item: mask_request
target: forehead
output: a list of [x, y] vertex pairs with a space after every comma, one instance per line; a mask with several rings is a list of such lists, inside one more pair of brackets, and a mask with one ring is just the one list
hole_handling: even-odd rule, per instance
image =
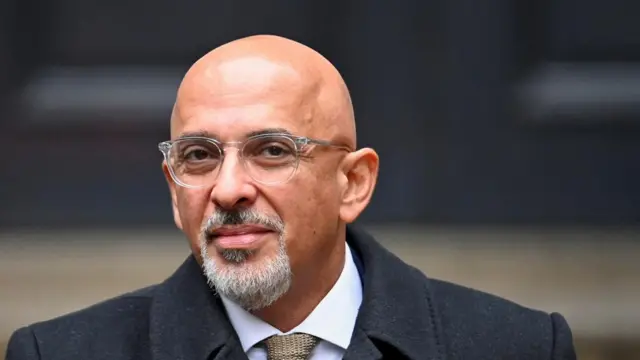
[[314, 116], [313, 112], [304, 112], [284, 107], [279, 107], [270, 105], [256, 104], [256, 105], [226, 108], [217, 108], [213, 109], [205, 107], [195, 108], [188, 111], [177, 111], [172, 122], [172, 138], [198, 133], [204, 133], [209, 134], [213, 137], [223, 141], [232, 141], [247, 137], [267, 129], [278, 129], [282, 132], [287, 132], [299, 135], [308, 135], [313, 132]]
[[293, 133], [309, 132], [318, 120], [313, 86], [309, 86], [289, 70], [278, 71], [272, 66], [263, 71], [238, 72], [239, 68], [246, 67], [246, 63], [233, 63], [204, 71], [202, 76], [187, 78], [179, 91], [175, 109], [172, 115], [172, 138], [187, 132], [205, 131], [218, 134], [221, 138], [232, 139], [246, 133], [266, 128], [284, 128]]

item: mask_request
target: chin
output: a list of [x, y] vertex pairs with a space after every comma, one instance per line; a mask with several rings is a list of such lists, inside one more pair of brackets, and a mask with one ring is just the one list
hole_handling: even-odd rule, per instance
[[212, 249], [210, 254], [208, 246], [202, 246], [203, 269], [208, 281], [209, 285], [222, 295], [234, 300], [246, 309], [258, 309], [272, 303], [286, 292], [291, 284], [292, 274], [289, 259], [282, 246], [279, 251], [271, 254], [265, 253], [263, 249], [254, 253], [249, 253], [245, 250], [228, 250]]
[[272, 261], [276, 254], [270, 254], [262, 249], [258, 250], [238, 249], [220, 249], [210, 244], [206, 252], [202, 252], [203, 263], [208, 263], [210, 267], [214, 267], [219, 272], [237, 272], [239, 276], [245, 273], [250, 273], [254, 271], [261, 271], [261, 267], [266, 267]]

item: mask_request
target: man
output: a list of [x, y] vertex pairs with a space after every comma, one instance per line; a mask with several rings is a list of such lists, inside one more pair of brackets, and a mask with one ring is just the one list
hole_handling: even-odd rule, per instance
[[180, 86], [171, 119], [171, 140], [158, 145], [164, 156], [163, 169], [170, 187], [175, 223], [188, 237], [193, 254], [163, 283], [112, 299], [66, 316], [18, 329], [11, 338], [7, 356], [8, 360], [129, 359], [177, 360], [234, 359], [520, 359], [575, 359], [571, 332], [563, 316], [528, 309], [490, 295], [429, 278], [382, 248], [372, 237], [350, 225], [369, 204], [376, 182], [379, 156], [370, 148], [356, 148], [356, 129], [349, 93], [338, 71], [323, 57], [304, 45], [275, 36], [255, 36], [233, 41], [214, 50], [193, 64]]

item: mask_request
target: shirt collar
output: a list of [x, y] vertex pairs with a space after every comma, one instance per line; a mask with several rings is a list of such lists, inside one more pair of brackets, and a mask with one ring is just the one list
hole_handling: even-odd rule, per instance
[[[345, 263], [341, 274], [333, 287], [304, 321], [288, 333], [303, 332], [317, 337], [345, 349], [349, 346], [362, 298], [362, 288], [358, 272], [349, 246], [345, 242]], [[278, 335], [282, 332], [250, 313], [226, 297], [220, 296], [226, 309], [231, 323], [237, 334], [245, 352], [261, 341], [273, 335]]]

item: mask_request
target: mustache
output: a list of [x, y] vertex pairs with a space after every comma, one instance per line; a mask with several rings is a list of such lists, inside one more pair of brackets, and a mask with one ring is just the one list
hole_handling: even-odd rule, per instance
[[224, 226], [245, 225], [256, 225], [264, 227], [278, 233], [284, 233], [284, 223], [281, 218], [275, 215], [267, 215], [252, 209], [238, 209], [229, 211], [225, 210], [216, 210], [206, 221], [202, 229], [202, 233], [206, 239], [210, 239], [216, 229]]

